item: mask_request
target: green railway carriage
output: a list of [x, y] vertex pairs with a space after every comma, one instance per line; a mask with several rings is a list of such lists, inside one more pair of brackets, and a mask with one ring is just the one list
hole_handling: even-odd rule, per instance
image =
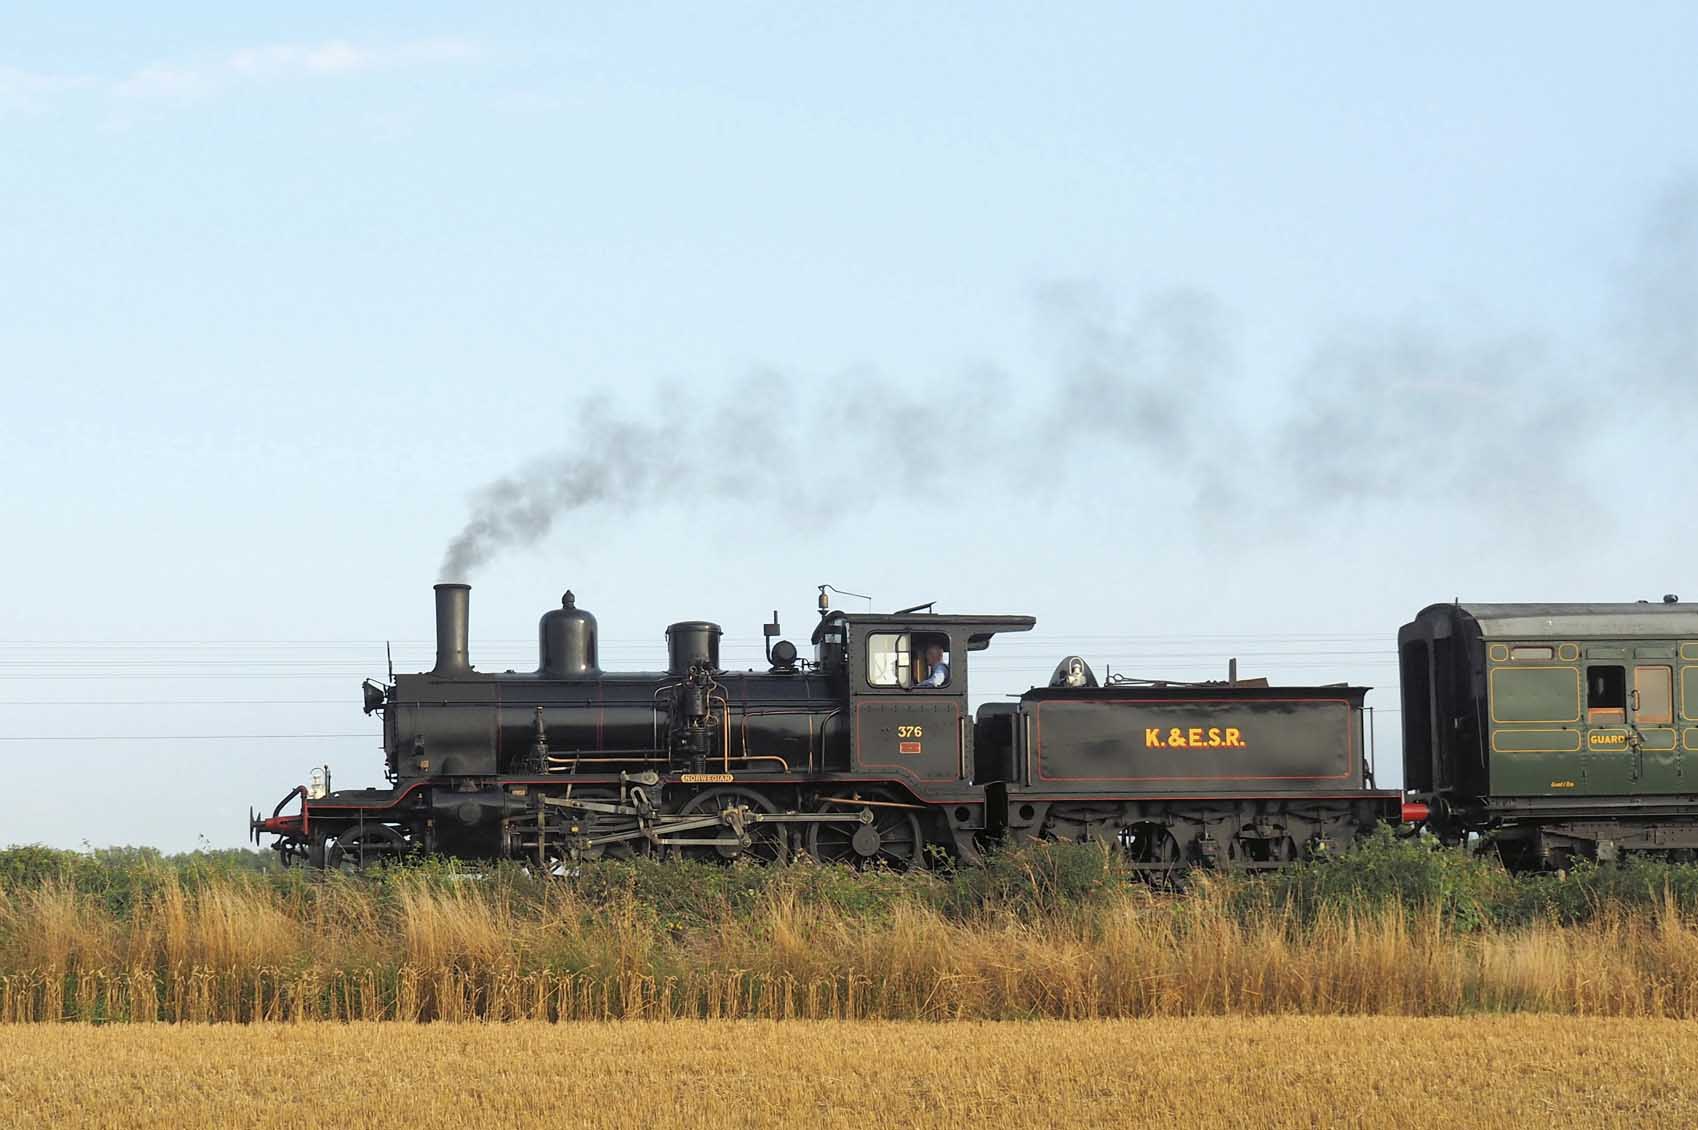
[[1698, 847], [1698, 606], [1666, 598], [1662, 604], [1459, 604], [1430, 606], [1400, 630], [1405, 788], [1431, 807], [1430, 826], [1449, 840], [1477, 831], [1497, 842], [1507, 861], [1520, 865], [1560, 865], [1576, 855], [1612, 859], [1625, 852], [1654, 852], [1690, 859]]

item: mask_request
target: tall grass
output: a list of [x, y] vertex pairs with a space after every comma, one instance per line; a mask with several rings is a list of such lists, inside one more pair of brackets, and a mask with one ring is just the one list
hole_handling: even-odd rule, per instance
[[0, 851], [0, 1021], [557, 1020], [632, 1018], [903, 1019], [1097, 1018], [1288, 1013], [1442, 1015], [1498, 1010], [1690, 1018], [1698, 1015], [1698, 873], [1690, 868], [1583, 869], [1564, 877], [1516, 878], [1459, 854], [1383, 839], [1342, 857], [1262, 880], [1213, 876], [1176, 895], [1131, 883], [1112, 852], [1079, 844], [1011, 851], [958, 874], [861, 874], [803, 863], [776, 869], [636, 863], [599, 863], [569, 880], [536, 880], [513, 868], [474, 873], [439, 863], [356, 879], [136, 858], [92, 868], [81, 855], [54, 869], [36, 852], [27, 872]]

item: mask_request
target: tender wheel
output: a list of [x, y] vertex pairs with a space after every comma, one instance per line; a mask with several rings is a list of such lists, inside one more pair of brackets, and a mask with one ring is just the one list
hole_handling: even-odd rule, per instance
[[818, 862], [847, 864], [858, 867], [885, 866], [895, 870], [909, 870], [921, 861], [923, 837], [917, 811], [908, 807], [898, 807], [881, 796], [865, 798], [855, 797], [850, 803], [823, 802], [815, 811], [854, 814], [857, 807], [852, 801], [866, 799], [874, 817], [873, 823], [811, 824], [806, 833], [805, 844], [808, 854]]
[[[685, 858], [712, 861], [748, 860], [763, 863], [782, 863], [789, 857], [789, 842], [787, 830], [783, 824], [750, 824], [746, 829], [751, 843], [745, 848], [730, 843], [713, 846], [687, 845], [674, 848], [672, 852]], [[745, 807], [754, 812], [772, 814], [779, 810], [770, 800], [754, 790], [737, 787], [711, 789], [696, 796], [680, 810], [679, 815], [701, 815], [720, 812], [730, 808]], [[681, 839], [734, 839], [735, 833], [731, 827], [723, 825], [681, 834]]]
[[1176, 840], [1166, 828], [1156, 824], [1138, 824], [1126, 830], [1124, 842], [1134, 862], [1177, 866], [1180, 862], [1180, 850]]
[[373, 868], [401, 860], [411, 852], [412, 846], [405, 836], [395, 829], [383, 824], [368, 824], [349, 829], [339, 834], [327, 847], [325, 862], [329, 869], [353, 873]]
[[1158, 824], [1142, 823], [1123, 830], [1121, 841], [1131, 861], [1145, 877], [1158, 884], [1173, 882], [1184, 867], [1181, 850], [1177, 841], [1168, 829]]
[[1226, 864], [1229, 868], [1245, 868], [1251, 865], [1282, 865], [1293, 861], [1296, 857], [1296, 846], [1289, 836], [1275, 835], [1265, 837], [1252, 828], [1232, 837], [1227, 841]]

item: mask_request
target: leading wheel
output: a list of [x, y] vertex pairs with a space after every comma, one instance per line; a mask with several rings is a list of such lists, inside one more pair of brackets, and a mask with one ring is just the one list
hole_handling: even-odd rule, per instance
[[412, 845], [404, 835], [390, 826], [381, 824], [368, 824], [347, 829], [339, 834], [328, 844], [325, 861], [327, 868], [351, 873], [367, 870], [400, 860], [412, 852]]
[[280, 841], [276, 846], [281, 866], [288, 868], [310, 862], [310, 846], [304, 841], [292, 838]]

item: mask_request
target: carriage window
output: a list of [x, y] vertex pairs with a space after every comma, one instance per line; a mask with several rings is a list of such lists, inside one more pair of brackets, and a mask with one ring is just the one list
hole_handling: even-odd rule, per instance
[[1672, 667], [1658, 665], [1635, 667], [1635, 717], [1637, 722], [1647, 724], [1670, 724], [1673, 719], [1672, 687], [1673, 679]]
[[[1492, 669], [1490, 688], [1493, 721], [1501, 723], [1545, 722], [1577, 722], [1580, 718], [1580, 693], [1579, 672], [1572, 667], [1505, 666]], [[1450, 715], [1441, 707], [1438, 717], [1442, 719]]]
[[1626, 670], [1624, 666], [1612, 665], [1605, 666], [1596, 665], [1587, 667], [1588, 692], [1587, 696], [1588, 722], [1624, 723], [1626, 719]]
[[1549, 646], [1517, 645], [1511, 648], [1510, 657], [1512, 661], [1523, 661], [1536, 660], [1549, 661], [1555, 658], [1554, 648]]

